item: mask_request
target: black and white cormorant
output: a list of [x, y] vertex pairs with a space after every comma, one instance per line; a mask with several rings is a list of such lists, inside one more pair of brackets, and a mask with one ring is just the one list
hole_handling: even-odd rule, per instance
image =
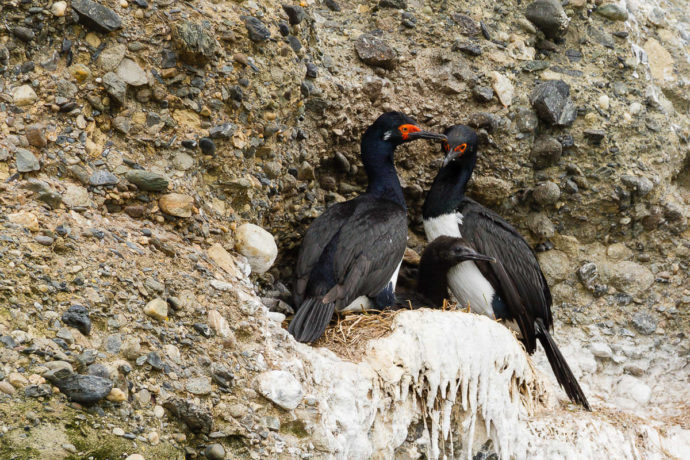
[[411, 118], [400, 112], [387, 112], [380, 116], [364, 133], [361, 143], [361, 156], [369, 181], [366, 192], [354, 199], [331, 206], [310, 225], [304, 237], [297, 261], [294, 294], [295, 305], [299, 307], [287, 330], [300, 342], [313, 342], [322, 335], [336, 310], [342, 311], [362, 296], [373, 300], [376, 306], [383, 307], [395, 304], [395, 286], [407, 239], [407, 211], [403, 193], [394, 164], [394, 151], [398, 145], [417, 139], [445, 140], [445, 136], [421, 130]]
[[572, 401], [590, 410], [588, 402], [574, 375], [549, 332], [553, 323], [551, 310], [552, 300], [550, 291], [534, 252], [517, 230], [496, 213], [465, 196], [465, 190], [476, 163], [478, 140], [476, 133], [469, 127], [456, 124], [445, 131], [449, 141], [442, 143], [446, 157], [425, 200], [423, 211], [424, 228], [428, 242], [441, 236], [462, 237], [478, 252], [494, 258], [497, 262], [467, 261], [454, 266], [448, 273], [449, 290], [462, 305], [468, 305], [473, 312], [504, 321], [506, 325], [518, 328], [527, 353], [534, 354], [537, 338], [542, 345], [550, 364], [559, 383]]
[[495, 262], [494, 258], [478, 253], [465, 239], [446, 236], [439, 236], [426, 246], [420, 259], [417, 282], [417, 292], [424, 306], [439, 308], [443, 306], [444, 300], [448, 299], [448, 273], [453, 267], [462, 262], [473, 260], [491, 263]]

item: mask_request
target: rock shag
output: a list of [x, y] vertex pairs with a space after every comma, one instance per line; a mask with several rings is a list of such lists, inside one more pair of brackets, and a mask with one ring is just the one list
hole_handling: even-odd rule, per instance
[[310, 225], [304, 237], [297, 261], [294, 300], [298, 309], [288, 328], [289, 332], [300, 342], [313, 342], [323, 334], [335, 310], [343, 311], [360, 297], [365, 296], [364, 301], [372, 300], [376, 306], [386, 306], [395, 304], [395, 286], [407, 239], [407, 211], [403, 194], [394, 164], [394, 153], [397, 146], [418, 139], [444, 140], [445, 136], [421, 130], [411, 118], [400, 112], [387, 112], [380, 116], [364, 133], [361, 143], [361, 156], [369, 181], [367, 192], [354, 199], [331, 206]]
[[589, 403], [567, 363], [549, 332], [553, 323], [551, 310], [552, 300], [550, 291], [534, 252], [517, 230], [496, 213], [465, 196], [465, 190], [476, 163], [478, 142], [477, 134], [469, 126], [455, 125], [446, 130], [448, 141], [443, 144], [445, 159], [425, 200], [423, 211], [424, 228], [428, 242], [443, 236], [462, 237], [478, 252], [495, 259], [494, 263], [478, 260], [463, 262], [448, 270], [448, 285], [453, 296], [463, 305], [468, 305], [473, 312], [494, 318], [518, 329], [526, 349], [531, 355], [536, 349], [536, 340], [541, 343], [557, 379], [571, 400], [590, 410]]

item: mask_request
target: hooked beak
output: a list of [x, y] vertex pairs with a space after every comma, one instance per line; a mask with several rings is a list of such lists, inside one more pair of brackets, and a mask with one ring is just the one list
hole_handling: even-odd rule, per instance
[[444, 141], [448, 139], [445, 135], [422, 130], [414, 132], [408, 134], [407, 140], [409, 141], [419, 139], [429, 139], [433, 140]]
[[461, 152], [450, 150], [446, 155], [443, 161], [443, 165], [444, 167], [457, 158], [462, 154]]
[[468, 260], [472, 260], [485, 261], [489, 262], [494, 263], [496, 262], [495, 258], [487, 256], [470, 249], [466, 249], [459, 256], [463, 261]]

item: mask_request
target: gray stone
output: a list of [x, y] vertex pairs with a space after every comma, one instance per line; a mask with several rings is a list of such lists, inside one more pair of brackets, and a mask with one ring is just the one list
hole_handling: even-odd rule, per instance
[[453, 51], [459, 51], [469, 56], [479, 56], [483, 53], [481, 46], [477, 43], [473, 42], [459, 41], [459, 40], [454, 43], [452, 47]]
[[383, 8], [406, 9], [407, 7], [407, 1], [405, 0], [380, 0], [379, 3], [379, 7]]
[[560, 197], [561, 193], [559, 186], [553, 182], [545, 182], [538, 185], [534, 189], [532, 195], [535, 201], [536, 202], [541, 205], [547, 205], [556, 203]]
[[79, 22], [88, 28], [98, 32], [107, 33], [122, 28], [122, 22], [119, 16], [111, 9], [90, 0], [73, 0], [71, 3], [72, 8], [75, 10], [79, 17]]
[[106, 365], [98, 363], [95, 363], [88, 366], [86, 373], [89, 375], [100, 377], [107, 379], [111, 379], [110, 371]]
[[58, 193], [48, 190], [50, 191], [44, 191], [38, 194], [36, 198], [41, 201], [47, 204], [52, 209], [58, 209], [63, 201], [62, 196]]
[[79, 90], [77, 86], [73, 83], [67, 80], [63, 79], [59, 79], [57, 83], [56, 94], [57, 96], [69, 99], [75, 97]]
[[128, 134], [131, 129], [131, 121], [127, 118], [122, 116], [118, 116], [113, 119], [112, 124], [115, 129], [123, 134]]
[[572, 263], [565, 252], [555, 249], [544, 251], [537, 253], [537, 257], [542, 270], [548, 281], [554, 283], [567, 279], [571, 275], [572, 269]]
[[91, 202], [88, 191], [83, 187], [79, 185], [69, 183], [65, 185], [65, 191], [62, 197], [64, 202], [68, 207], [72, 208], [87, 207], [91, 205]]
[[359, 57], [365, 64], [390, 70], [394, 69], [398, 63], [398, 57], [397, 53], [384, 39], [368, 34], [364, 34], [359, 36], [355, 42], [355, 49]]
[[202, 376], [201, 377], [189, 378], [185, 386], [186, 390], [191, 393], [197, 395], [203, 395], [211, 393], [212, 390], [211, 381], [208, 377]]
[[476, 85], [472, 90], [472, 94], [475, 99], [479, 102], [490, 102], [494, 96], [494, 92], [492, 88], [486, 86]]
[[598, 129], [588, 129], [583, 132], [584, 136], [594, 145], [599, 145], [606, 136], [606, 132], [602, 130]]
[[577, 109], [570, 97], [570, 86], [561, 80], [550, 80], [537, 85], [531, 94], [530, 101], [540, 118], [548, 124], [558, 126], [568, 126], [572, 124], [577, 116]]
[[206, 447], [204, 454], [208, 460], [225, 460], [225, 450], [221, 444], [214, 443]]
[[325, 5], [332, 11], [337, 12], [341, 11], [341, 8], [339, 4], [334, 0], [325, 0]]
[[75, 328], [85, 335], [90, 335], [91, 323], [88, 310], [83, 305], [72, 305], [62, 316], [62, 321], [67, 325]]
[[250, 16], [246, 16], [242, 19], [244, 19], [246, 28], [248, 33], [248, 37], [253, 41], [258, 43], [267, 41], [271, 36], [270, 32], [263, 22], [259, 19], [255, 17]]
[[534, 163], [535, 168], [540, 169], [548, 167], [556, 163], [561, 158], [562, 152], [562, 144], [556, 139], [547, 135], [541, 135], [534, 140], [531, 152], [531, 157]]
[[39, 161], [34, 154], [30, 151], [22, 148], [18, 148], [15, 155], [16, 167], [18, 172], [28, 172], [37, 171], [41, 169]]
[[93, 186], [106, 186], [115, 185], [120, 181], [117, 177], [108, 171], [104, 170], [96, 170], [89, 178], [89, 184]]
[[528, 5], [525, 11], [525, 15], [529, 21], [533, 23], [536, 27], [542, 31], [546, 37], [551, 39], [563, 37], [567, 31], [569, 23], [569, 19], [560, 3], [556, 0], [538, 0]]
[[603, 46], [611, 49], [615, 49], [615, 43], [612, 35], [601, 28], [592, 25], [588, 27], [587, 32], [593, 41]]
[[639, 312], [634, 314], [631, 321], [632, 324], [638, 332], [645, 335], [649, 335], [655, 332], [657, 328], [657, 321], [654, 317], [647, 313]]
[[229, 123], [224, 123], [220, 125], [215, 126], [209, 129], [209, 136], [214, 139], [220, 138], [221, 139], [230, 139], [236, 131], [237, 127], [236, 125], [228, 122]]
[[108, 72], [103, 76], [102, 80], [104, 85], [107, 92], [114, 100], [118, 105], [122, 105], [125, 103], [127, 86], [125, 82], [116, 74], [112, 72]]
[[24, 391], [25, 392], [25, 396], [33, 398], [48, 397], [52, 395], [52, 390], [51, 386], [46, 384], [40, 385], [31, 385], [26, 387]]
[[459, 26], [459, 30], [462, 35], [469, 36], [477, 36], [481, 34], [481, 29], [478, 23], [472, 18], [466, 15], [459, 13], [451, 13], [451, 19]]
[[289, 5], [285, 4], [281, 6], [285, 12], [288, 16], [290, 25], [296, 25], [301, 23], [306, 17], [306, 12], [301, 6], [297, 5]]
[[613, 355], [612, 349], [608, 344], [600, 342], [594, 342], [589, 345], [589, 349], [595, 357], [602, 359], [611, 359]]
[[183, 421], [192, 432], [197, 433], [202, 433], [209, 434], [213, 427], [213, 418], [209, 410], [203, 408], [198, 406], [191, 401], [182, 400], [177, 398], [171, 398], [163, 403], [163, 407], [168, 410], [176, 417]]
[[128, 171], [125, 175], [128, 181], [136, 185], [140, 190], [158, 192], [166, 190], [169, 184], [168, 178], [163, 175], [158, 173], [133, 169]]
[[629, 16], [627, 11], [625, 7], [618, 4], [606, 4], [599, 7], [594, 11], [599, 15], [614, 21], [627, 21]]
[[35, 36], [35, 32], [31, 29], [23, 26], [19, 26], [12, 30], [13, 34], [22, 41], [27, 42], [32, 41]]
[[98, 376], [72, 374], [63, 379], [58, 378], [51, 382], [60, 389], [60, 391], [73, 401], [85, 405], [92, 405], [104, 398], [109, 394], [113, 386], [112, 381]]
[[640, 176], [626, 175], [621, 176], [621, 180], [626, 187], [640, 196], [644, 196], [651, 192], [654, 187], [654, 183], [650, 180], [644, 177]]
[[46, 246], [50, 246], [54, 243], [54, 238], [44, 235], [39, 235], [35, 237], [35, 241], [42, 245]]
[[205, 64], [212, 59], [218, 46], [211, 29], [210, 23], [204, 21], [200, 24], [188, 21], [184, 21], [174, 27], [173, 40], [177, 51], [181, 59], [185, 62], [192, 65]]
[[184, 152], [177, 152], [174, 157], [172, 161], [173, 166], [178, 170], [182, 171], [186, 171], [190, 169], [194, 166], [195, 162], [193, 157]]
[[126, 58], [122, 59], [117, 69], [117, 75], [126, 83], [132, 86], [140, 86], [148, 84], [148, 78], [146, 72], [133, 60]]
[[541, 213], [530, 213], [527, 218], [527, 225], [531, 232], [536, 236], [541, 239], [547, 239], [553, 237], [555, 233], [555, 228], [553, 224], [550, 220], [545, 214]]
[[612, 286], [625, 293], [635, 296], [642, 294], [648, 290], [654, 282], [654, 276], [650, 270], [644, 266], [632, 261], [621, 261], [607, 267], [607, 274], [609, 278], [609, 282]]
[[302, 399], [304, 394], [301, 386], [297, 379], [286, 371], [274, 370], [262, 373], [258, 378], [259, 388], [260, 393], [275, 404], [284, 409], [289, 410], [293, 410], [298, 406]]
[[119, 353], [122, 346], [122, 338], [120, 334], [112, 334], [107, 336], [105, 342], [105, 350], [111, 354], [115, 354]]
[[538, 126], [538, 119], [536, 113], [531, 109], [523, 107], [519, 109], [515, 119], [517, 130], [523, 133], [527, 133], [534, 132]]
[[105, 48], [98, 58], [98, 61], [103, 69], [107, 72], [116, 70], [119, 65], [124, 58], [126, 52], [126, 48], [125, 44], [116, 43], [118, 44]]
[[232, 387], [234, 382], [234, 375], [230, 368], [222, 364], [214, 363], [212, 366], [212, 374], [211, 376], [214, 382], [224, 389], [228, 389]]

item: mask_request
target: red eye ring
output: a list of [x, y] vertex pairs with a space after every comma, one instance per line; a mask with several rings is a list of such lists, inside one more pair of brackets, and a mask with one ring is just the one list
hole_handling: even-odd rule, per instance
[[466, 142], [455, 147], [454, 150], [456, 152], [464, 153], [465, 152], [467, 148], [467, 146]]

